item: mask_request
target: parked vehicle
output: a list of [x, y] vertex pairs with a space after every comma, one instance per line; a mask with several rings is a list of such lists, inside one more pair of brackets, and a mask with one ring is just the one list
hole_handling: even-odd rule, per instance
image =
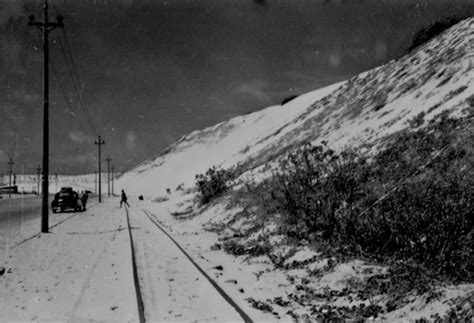
[[67, 210], [80, 211], [84, 209], [81, 201], [77, 192], [76, 192], [70, 187], [63, 187], [57, 194], [56, 192], [54, 199], [51, 204], [52, 212], [54, 213], [58, 212], [63, 212]]

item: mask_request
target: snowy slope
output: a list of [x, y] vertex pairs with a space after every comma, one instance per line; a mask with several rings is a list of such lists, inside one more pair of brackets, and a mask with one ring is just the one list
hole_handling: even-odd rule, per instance
[[195, 175], [201, 173], [213, 165], [220, 165], [225, 168], [240, 164], [249, 169], [261, 166], [305, 142], [328, 141], [330, 146], [339, 149], [343, 147], [377, 143], [379, 139], [408, 126], [408, 121], [423, 112], [425, 121], [446, 110], [453, 114], [461, 114], [463, 110], [471, 108], [474, 91], [474, 18], [463, 21], [407, 55], [345, 81], [302, 95], [282, 106], [273, 106], [257, 112], [234, 118], [205, 129], [193, 132], [169, 147], [158, 156], [142, 163], [118, 179], [116, 187], [133, 195], [158, 196], [163, 194], [167, 188], [174, 189], [181, 184], [190, 187], [194, 185]]

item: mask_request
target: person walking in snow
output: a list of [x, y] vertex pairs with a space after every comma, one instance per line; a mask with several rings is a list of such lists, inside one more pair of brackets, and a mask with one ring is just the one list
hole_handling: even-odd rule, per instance
[[83, 205], [83, 211], [86, 211], [86, 206], [88, 198], [88, 194], [87, 191], [84, 191], [81, 197], [82, 207]]
[[122, 207], [122, 203], [125, 203], [129, 208], [130, 206], [127, 201], [127, 197], [123, 189], [122, 188], [121, 199], [120, 204], [120, 208]]

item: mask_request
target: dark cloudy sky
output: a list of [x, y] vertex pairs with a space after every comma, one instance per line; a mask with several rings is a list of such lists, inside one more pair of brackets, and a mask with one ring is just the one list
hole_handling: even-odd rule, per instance
[[[97, 161], [97, 146], [93, 144], [99, 133], [105, 141], [104, 157], [109, 153], [117, 169], [125, 170], [161, 150], [190, 131], [214, 124], [232, 117], [278, 103], [290, 95], [303, 93], [345, 79], [402, 55], [410, 43], [413, 33], [429, 23], [447, 16], [473, 15], [474, 3], [470, 0], [348, 0], [330, 1], [314, 0], [127, 0], [49, 0], [51, 17], [59, 13], [64, 16], [65, 29], [50, 32], [51, 63], [60, 80], [59, 84], [51, 69], [51, 132], [50, 172], [63, 173], [94, 172]], [[28, 15], [33, 14], [40, 20], [42, 1], [0, 0], [0, 168], [3, 173], [7, 168], [6, 160], [11, 156], [15, 161], [15, 172], [32, 172], [42, 162], [42, 51], [38, 31], [26, 25]], [[79, 97], [71, 77], [77, 71], [80, 91], [88, 107], [79, 104]], [[66, 38], [71, 50], [75, 70], [64, 63], [68, 53]]]

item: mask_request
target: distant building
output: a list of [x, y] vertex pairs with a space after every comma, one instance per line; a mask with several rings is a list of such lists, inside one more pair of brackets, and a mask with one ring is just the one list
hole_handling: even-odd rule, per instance
[[14, 185], [10, 186], [4, 186], [0, 187], [0, 194], [9, 194], [7, 193], [17, 194], [18, 192], [18, 187], [17, 185]]

